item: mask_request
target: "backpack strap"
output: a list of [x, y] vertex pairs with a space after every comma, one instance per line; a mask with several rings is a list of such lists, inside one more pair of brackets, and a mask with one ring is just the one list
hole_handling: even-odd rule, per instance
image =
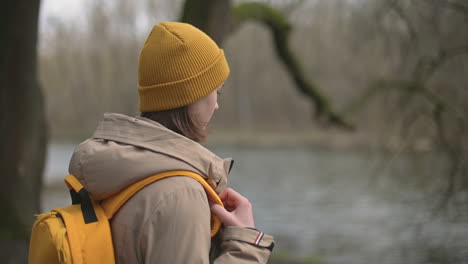
[[74, 175], [68, 175], [64, 180], [69, 189], [73, 205], [77, 204], [81, 204], [81, 210], [86, 224], [96, 222], [98, 221], [95, 210], [94, 210], [92, 202], [87, 191], [82, 184], [78, 181]]
[[[184, 176], [189, 177], [195, 180], [201, 184], [205, 190], [209, 201], [220, 205], [224, 207], [224, 206], [220, 198], [213, 188], [209, 185], [203, 177], [196, 173], [188, 171], [168, 171], [151, 176], [143, 179], [132, 184], [128, 186], [118, 193], [107, 199], [101, 202], [101, 204], [108, 219], [111, 219], [114, 215], [126, 202], [129, 199], [134, 195], [140, 190], [146, 186], [158, 180], [170, 177], [177, 176]], [[221, 226], [221, 220], [216, 216], [212, 215], [211, 220], [211, 236], [213, 237], [219, 230]]]

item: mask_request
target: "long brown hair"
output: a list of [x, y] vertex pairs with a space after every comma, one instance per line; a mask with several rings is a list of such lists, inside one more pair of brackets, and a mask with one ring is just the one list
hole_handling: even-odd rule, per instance
[[205, 140], [207, 136], [207, 133], [203, 127], [199, 124], [197, 124], [190, 115], [188, 106], [184, 106], [179, 108], [161, 111], [151, 112], [142, 112], [140, 116], [150, 119], [159, 123], [169, 129], [179, 134], [184, 136], [197, 142], [201, 142]]

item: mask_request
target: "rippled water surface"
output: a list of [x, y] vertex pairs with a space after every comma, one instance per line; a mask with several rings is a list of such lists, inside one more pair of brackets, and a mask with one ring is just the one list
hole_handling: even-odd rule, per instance
[[[319, 257], [327, 263], [409, 263], [427, 263], [426, 259], [434, 259], [434, 264], [439, 259], [468, 264], [468, 226], [465, 221], [454, 222], [432, 217], [432, 212], [425, 203], [417, 189], [407, 187], [411, 182], [405, 180], [405, 175], [392, 178], [392, 171], [377, 165], [377, 159], [369, 154], [357, 151], [332, 151], [301, 147], [241, 147], [213, 146], [212, 150], [222, 157], [233, 157], [236, 162], [229, 178], [230, 186], [248, 197], [253, 204], [257, 227], [265, 232], [274, 234], [277, 242], [276, 254], [292, 257], [303, 258], [314, 256]], [[52, 144], [49, 149], [49, 157], [46, 170], [46, 186], [43, 195], [43, 206], [45, 210], [55, 207], [67, 205], [70, 201], [65, 187], [60, 181], [66, 176], [68, 164], [74, 144]], [[408, 161], [393, 161], [391, 166], [404, 167]]]

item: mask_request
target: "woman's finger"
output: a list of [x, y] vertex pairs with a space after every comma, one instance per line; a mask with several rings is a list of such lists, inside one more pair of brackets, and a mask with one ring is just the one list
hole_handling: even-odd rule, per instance
[[220, 197], [223, 201], [224, 202], [232, 204], [234, 206], [235, 206], [240, 203], [241, 203], [245, 200], [247, 200], [246, 198], [232, 189], [231, 188], [227, 188], [224, 192], [220, 194]]
[[238, 224], [234, 216], [224, 208], [221, 206], [217, 204], [213, 204], [212, 206], [211, 204], [211, 209], [212, 213], [220, 218], [221, 222], [223, 222], [226, 226], [237, 225], [239, 225]]
[[212, 213], [220, 218], [224, 225], [229, 226], [255, 227], [253, 217], [252, 206], [247, 198], [246, 198], [232, 189], [228, 188], [222, 193], [220, 195], [224, 205], [224, 208], [221, 206], [213, 204], [210, 206]]

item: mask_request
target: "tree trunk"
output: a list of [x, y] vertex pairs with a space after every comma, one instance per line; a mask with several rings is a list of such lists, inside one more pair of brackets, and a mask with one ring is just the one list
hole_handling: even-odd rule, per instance
[[186, 0], [183, 7], [180, 20], [181, 22], [190, 23], [203, 31], [208, 35], [220, 46], [222, 46], [222, 42], [232, 29], [233, 25], [231, 7], [231, 0]]
[[38, 83], [37, 70], [37, 49], [38, 19], [40, 0], [17, 0], [4, 2], [0, 14], [0, 35], [2, 39], [0, 43], [0, 85], [1, 89], [0, 106], [0, 135], [3, 142], [0, 152], [0, 211], [2, 215], [0, 219], [0, 258], [2, 263], [26, 263], [30, 229], [34, 219], [33, 215], [40, 211], [40, 194], [46, 147], [46, 129], [43, 96]]

